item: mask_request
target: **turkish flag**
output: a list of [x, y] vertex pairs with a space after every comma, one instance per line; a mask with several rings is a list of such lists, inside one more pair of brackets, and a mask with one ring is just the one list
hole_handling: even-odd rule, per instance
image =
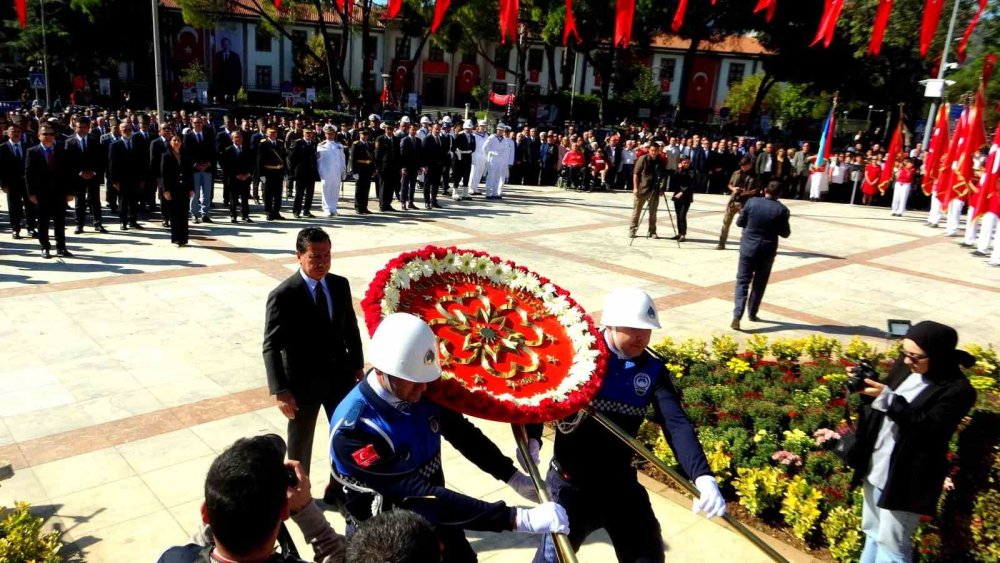
[[537, 70], [530, 70], [529, 75], [529, 80], [532, 82], [538, 82], [539, 80], [539, 71]]
[[431, 34], [436, 33], [445, 15], [450, 4], [450, 0], [436, 0], [433, 20], [431, 28]]
[[393, 91], [402, 91], [405, 85], [407, 76], [407, 65], [410, 61], [400, 60], [397, 65], [393, 77]]
[[466, 64], [464, 63], [459, 65], [456, 80], [456, 93], [461, 94], [469, 94], [479, 81], [479, 66], [472, 64]]
[[776, 12], [777, 4], [777, 0], [759, 0], [753, 11], [755, 13], [766, 10], [765, 15], [765, 19], [767, 22], [771, 22]]
[[942, 155], [943, 158], [941, 162], [940, 173], [935, 183], [934, 190], [937, 198], [941, 203], [946, 209], [952, 198], [952, 180], [954, 176], [954, 168], [953, 164], [957, 159], [959, 153], [960, 145], [965, 136], [966, 123], [968, 117], [969, 109], [967, 106], [963, 111], [958, 121], [952, 137], [949, 144], [948, 151]]
[[824, 48], [828, 48], [832, 42], [836, 28], [843, 6], [844, 0], [826, 0], [823, 17], [822, 18], [815, 37], [810, 46], [814, 46], [822, 40]]
[[969, 194], [975, 190], [975, 179], [973, 166], [974, 154], [985, 142], [985, 133], [983, 119], [983, 115], [985, 107], [984, 90], [981, 86], [977, 91], [975, 100], [970, 110], [965, 131], [965, 138], [960, 147], [957, 161], [954, 166], [954, 174], [952, 186], [953, 196], [967, 202]]
[[672, 31], [676, 32], [682, 27], [684, 19], [686, 14], [687, 6], [687, 0], [680, 0], [673, 19], [671, 26]]
[[661, 92], [669, 92], [671, 84], [671, 80], [665, 79], [660, 81], [660, 88]]
[[882, 47], [885, 31], [887, 27], [893, 6], [893, 0], [879, 0], [874, 26], [868, 49], [868, 53], [874, 56], [878, 56]]
[[714, 101], [714, 96], [721, 60], [712, 58], [695, 56], [685, 102], [686, 107], [694, 109], [710, 109]]
[[942, 160], [943, 154], [949, 148], [949, 141], [948, 104], [942, 104], [935, 119], [933, 132], [929, 144], [924, 165], [925, 171], [922, 186], [925, 195], [931, 195], [933, 186], [941, 173]]
[[920, 50], [921, 56], [926, 56], [935, 35], [944, 5], [944, 0], [925, 0], [921, 29], [920, 40]]
[[891, 182], [895, 172], [896, 162], [903, 148], [903, 136], [902, 131], [903, 125], [902, 114], [891, 139], [886, 158], [884, 162], [878, 183], [878, 188], [881, 193], [884, 193]]
[[402, 0], [388, 0], [387, 13], [388, 18], [395, 18], [398, 14], [402, 6]]
[[[614, 42], [614, 46], [619, 46], [624, 47], [630, 44], [635, 6], [635, 0], [617, 0], [616, 7], [616, 16]], [[686, 3], [686, 0], [681, 1]]]
[[25, 28], [27, 25], [27, 9], [26, 0], [15, 0], [15, 8], [18, 18], [19, 23], [21, 28]]
[[562, 42], [563, 46], [567, 46], [570, 34], [574, 36], [577, 43], [581, 43], [582, 39], [578, 31], [572, 8], [572, 0], [565, 0], [566, 11], [565, 20], [565, 24]]
[[974, 222], [987, 213], [1000, 214], [1000, 195], [998, 191], [1000, 179], [1000, 123], [998, 123], [991, 146], [977, 190], [970, 203], [975, 210], [975, 215], [969, 219]]

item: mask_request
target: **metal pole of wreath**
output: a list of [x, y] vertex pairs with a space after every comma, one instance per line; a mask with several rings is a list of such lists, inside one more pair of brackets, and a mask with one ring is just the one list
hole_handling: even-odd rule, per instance
[[[530, 461], [531, 457], [527, 432], [525, 426], [520, 424], [512, 424], [514, 436], [522, 459], [529, 460], [523, 465], [527, 466], [528, 473], [534, 484], [538, 495], [538, 499], [540, 503], [550, 502], [552, 499], [536, 465]], [[562, 563], [577, 563], [577, 558], [567, 535], [551, 533], [557, 554]]]

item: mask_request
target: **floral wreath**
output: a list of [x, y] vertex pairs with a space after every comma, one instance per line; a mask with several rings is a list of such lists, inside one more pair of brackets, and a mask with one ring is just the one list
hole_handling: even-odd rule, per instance
[[567, 291], [526, 268], [481, 251], [430, 246], [397, 256], [375, 275], [361, 304], [370, 335], [385, 316], [397, 312], [408, 312], [425, 320], [437, 336], [443, 377], [428, 388], [428, 396], [441, 405], [466, 414], [497, 421], [524, 424], [562, 419], [584, 408], [598, 392], [606, 369], [607, 348], [593, 321]]

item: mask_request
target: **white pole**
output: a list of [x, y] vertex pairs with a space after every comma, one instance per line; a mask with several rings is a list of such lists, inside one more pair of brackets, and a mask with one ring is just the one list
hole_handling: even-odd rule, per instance
[[165, 114], [163, 84], [161, 53], [161, 42], [158, 13], [159, 0], [151, 0], [152, 8], [152, 16], [153, 38], [154, 54], [155, 90], [157, 109], [157, 126], [162, 125], [165, 121]]
[[47, 48], [47, 41], [45, 19], [45, 4], [44, 0], [40, 0], [40, 19], [43, 42], [43, 63], [45, 82], [45, 102], [46, 110], [51, 109], [50, 87], [49, 72], [49, 66]]
[[[959, 8], [960, 0], [954, 0], [953, 10], [939, 67], [937, 78], [939, 81], [944, 78], [948, 61], [948, 55], [954, 35]], [[933, 127], [938, 108], [938, 104], [937, 100], [933, 100], [931, 104], [930, 109], [926, 123], [922, 142], [922, 146], [926, 148], [928, 144]], [[943, 96], [943, 85], [942, 87], [942, 98]]]

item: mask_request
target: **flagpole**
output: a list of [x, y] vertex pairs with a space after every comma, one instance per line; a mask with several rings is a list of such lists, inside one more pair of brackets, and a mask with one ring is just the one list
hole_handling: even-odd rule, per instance
[[161, 49], [161, 42], [158, 12], [158, 6], [159, 0], [151, 0], [152, 8], [152, 24], [154, 53], [155, 91], [157, 110], [157, 125], [162, 125], [165, 121], [165, 114], [162, 72]]
[[[959, 9], [960, 0], [954, 0], [953, 9], [937, 76], [938, 81], [943, 81], [948, 65], [948, 55], [954, 35]], [[927, 147], [934, 124], [937, 111], [938, 101], [934, 99], [931, 104], [922, 141], [922, 147]], [[943, 101], [944, 94], [944, 84], [942, 84], [941, 97]]]
[[40, 0], [40, 19], [43, 43], [43, 70], [45, 78], [45, 103], [47, 111], [51, 109], [51, 105], [49, 71], [49, 59], [47, 49], [47, 40], [45, 18], [45, 0]]

